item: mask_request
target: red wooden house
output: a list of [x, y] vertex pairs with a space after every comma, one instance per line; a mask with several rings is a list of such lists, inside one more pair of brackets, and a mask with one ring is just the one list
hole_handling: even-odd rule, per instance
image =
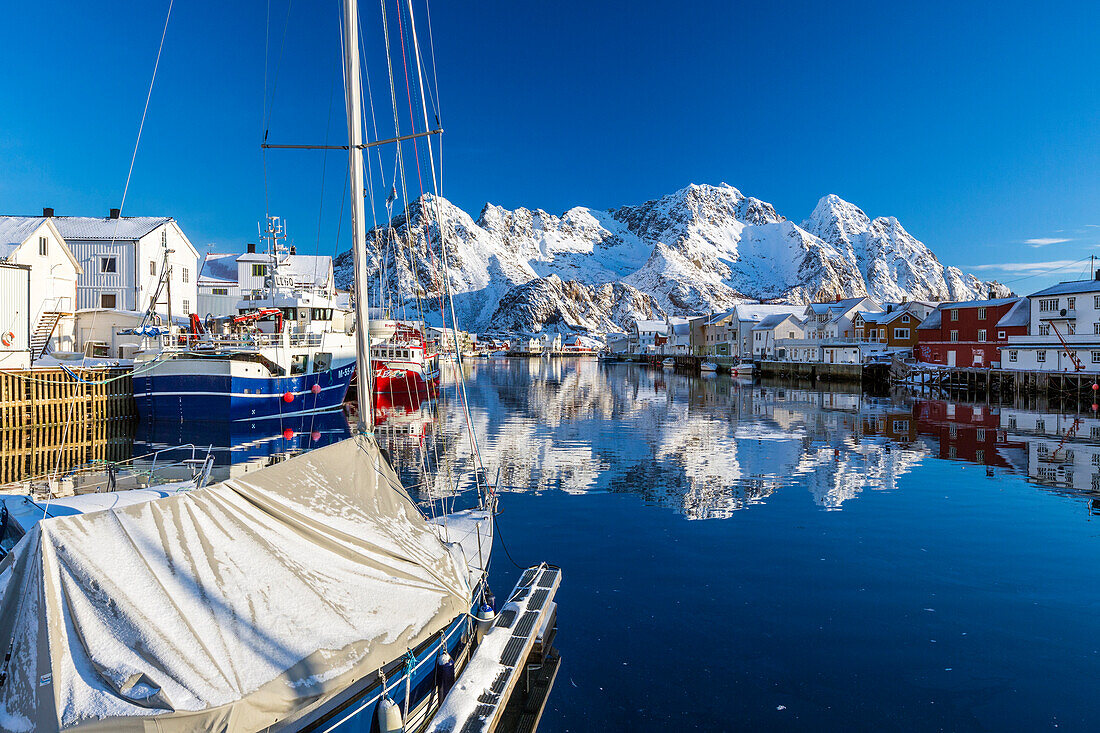
[[1000, 348], [1006, 345], [1008, 336], [1027, 334], [1030, 302], [1025, 298], [996, 299], [942, 304], [918, 326], [915, 353], [917, 361], [961, 367], [987, 367], [1000, 365]]

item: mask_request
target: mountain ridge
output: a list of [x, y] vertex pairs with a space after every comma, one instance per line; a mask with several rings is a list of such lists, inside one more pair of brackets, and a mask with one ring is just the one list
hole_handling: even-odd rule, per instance
[[[965, 300], [1010, 294], [1006, 287], [944, 265], [925, 244], [911, 235], [895, 217], [870, 217], [858, 207], [831, 193], [821, 198], [809, 217], [798, 224], [778, 213], [773, 206], [725, 184], [693, 184], [651, 201], [604, 210], [575, 206], [557, 216], [541, 209], [509, 209], [486, 202], [476, 219], [445, 199], [425, 194], [389, 223], [368, 232], [368, 271], [373, 304], [380, 301], [399, 309], [421, 293], [420, 313], [437, 325], [445, 283], [442, 277], [444, 259], [460, 328], [479, 331], [583, 331], [595, 333], [629, 330], [635, 320], [721, 311], [747, 300], [799, 303], [866, 295], [879, 299]], [[347, 287], [351, 280], [351, 252], [339, 254], [335, 264], [337, 285]], [[439, 250], [439, 219], [447, 230], [446, 251]]]

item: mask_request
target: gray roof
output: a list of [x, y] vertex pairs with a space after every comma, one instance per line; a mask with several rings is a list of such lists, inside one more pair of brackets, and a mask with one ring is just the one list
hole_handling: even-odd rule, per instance
[[[990, 307], [1016, 303], [1017, 298], [1014, 297], [1010, 298], [1004, 298], [968, 301], [945, 303], [939, 305], [940, 309], [983, 307]], [[1100, 289], [1100, 282], [1097, 288]]]
[[92, 217], [63, 216], [52, 218], [62, 237], [68, 240], [117, 240], [130, 241], [139, 239], [164, 224], [172, 221], [172, 217], [121, 217], [117, 219]]
[[917, 327], [919, 329], [940, 329], [942, 322], [942, 312], [939, 308], [931, 312]]
[[1050, 295], [1069, 294], [1100, 291], [1100, 281], [1096, 280], [1083, 280], [1079, 281], [1071, 281], [1063, 282], [1040, 291], [1028, 295], [1027, 297], [1033, 297]]
[[220, 283], [234, 284], [238, 282], [237, 259], [238, 255], [221, 253], [206, 253], [200, 270], [199, 279], [200, 283], [222, 284]]
[[1019, 298], [1014, 306], [1008, 310], [997, 323], [998, 328], [1026, 326], [1030, 325], [1030, 301], [1026, 298]]
[[0, 257], [5, 258], [9, 257], [17, 247], [23, 244], [45, 221], [45, 217], [9, 216], [0, 216]]
[[785, 313], [769, 315], [763, 318], [754, 326], [752, 330], [764, 330], [774, 328], [789, 318], [793, 318], [793, 314]]

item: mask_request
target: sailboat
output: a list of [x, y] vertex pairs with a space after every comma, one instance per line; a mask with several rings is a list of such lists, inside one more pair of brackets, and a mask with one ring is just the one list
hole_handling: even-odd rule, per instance
[[[556, 626], [555, 595], [562, 571], [545, 563], [525, 570], [508, 598], [499, 604], [487, 586], [496, 501], [493, 487], [478, 483], [478, 507], [427, 518], [407, 492], [372, 431], [372, 410], [364, 408], [354, 436], [266, 468], [199, 489], [156, 498], [136, 497], [111, 507], [32, 520], [0, 564], [0, 728], [7, 730], [174, 731], [498, 731], [516, 692], [530, 689], [529, 662], [554, 658], [550, 646]], [[370, 375], [370, 327], [365, 295], [365, 238], [357, 1], [344, 0], [342, 23], [356, 295], [356, 357], [359, 374]], [[370, 405], [370, 376], [358, 385], [361, 405]]]

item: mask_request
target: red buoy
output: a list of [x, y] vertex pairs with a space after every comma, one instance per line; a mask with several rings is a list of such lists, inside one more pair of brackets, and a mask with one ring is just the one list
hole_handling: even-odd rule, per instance
[[319, 441], [321, 437], [320, 431], [313, 431], [310, 435], [311, 440], [315, 442]]
[[1093, 403], [1092, 405], [1092, 409], [1093, 411], [1097, 411], [1100, 407], [1097, 403]]
[[291, 403], [294, 399], [294, 395], [290, 392], [286, 392], [283, 396], [283, 401], [287, 403]]
[[1093, 383], [1092, 388], [1093, 392], [1094, 391], [1100, 390], [1100, 384], [1097, 383]]
[[287, 440], [291, 440], [294, 436], [294, 430], [288, 428], [283, 431], [283, 437]]
[[312, 394], [316, 395], [320, 393], [321, 389], [320, 385], [316, 383], [312, 385], [311, 390]]

